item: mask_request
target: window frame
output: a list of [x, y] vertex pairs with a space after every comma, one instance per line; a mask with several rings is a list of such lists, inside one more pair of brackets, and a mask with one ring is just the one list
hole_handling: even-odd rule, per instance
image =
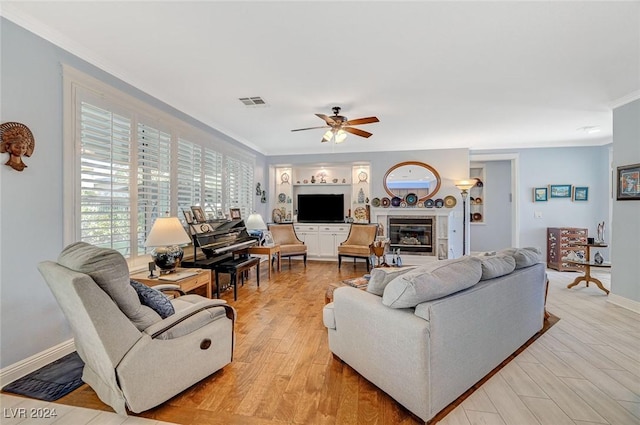
[[[81, 113], [80, 102], [84, 100], [88, 103], [120, 115], [135, 117], [131, 122], [131, 144], [130, 154], [131, 174], [129, 183], [131, 216], [130, 231], [133, 254], [126, 258], [132, 270], [144, 268], [151, 259], [148, 254], [138, 254], [136, 239], [138, 235], [137, 224], [139, 211], [138, 204], [138, 127], [140, 123], [170, 134], [170, 181], [169, 185], [170, 199], [170, 215], [178, 217], [186, 225], [178, 200], [178, 140], [182, 139], [200, 147], [201, 151], [200, 192], [200, 200], [207, 201], [207, 182], [205, 178], [205, 151], [217, 158], [217, 162], [221, 167], [213, 181], [222, 185], [214, 190], [221, 198], [217, 203], [228, 212], [228, 188], [226, 182], [226, 168], [227, 158], [237, 159], [255, 171], [255, 155], [228, 143], [174, 115], [169, 114], [138, 98], [117, 89], [66, 64], [62, 64], [63, 87], [63, 242], [65, 246], [81, 239], [81, 137], [80, 133]], [[253, 191], [256, 173], [252, 173], [250, 181], [243, 190]], [[252, 211], [254, 199], [250, 196], [249, 205], [239, 206], [245, 211]]]

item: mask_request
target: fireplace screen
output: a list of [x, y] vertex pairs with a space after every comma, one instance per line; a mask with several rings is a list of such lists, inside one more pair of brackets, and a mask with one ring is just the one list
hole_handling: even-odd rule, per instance
[[434, 225], [434, 219], [423, 217], [389, 217], [388, 230], [390, 242], [390, 249], [394, 251], [400, 249], [400, 254], [425, 255], [434, 255], [433, 245], [434, 241], [434, 235], [433, 231]]

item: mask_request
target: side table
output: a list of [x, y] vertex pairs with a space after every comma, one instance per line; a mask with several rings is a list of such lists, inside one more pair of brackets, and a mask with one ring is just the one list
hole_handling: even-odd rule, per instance
[[587, 287], [589, 286], [589, 282], [595, 283], [597, 287], [603, 291], [608, 295], [610, 291], [605, 288], [600, 280], [592, 276], [591, 275], [591, 267], [602, 268], [611, 268], [611, 263], [604, 262], [599, 264], [590, 259], [590, 247], [598, 247], [603, 248], [608, 246], [605, 244], [574, 244], [574, 246], [585, 247], [586, 249], [586, 256], [584, 261], [565, 260], [568, 263], [582, 265], [585, 269], [585, 274], [576, 278], [572, 283], [567, 286], [569, 289], [577, 285], [582, 281], [585, 281]]
[[253, 246], [248, 249], [249, 254], [260, 255], [267, 255], [269, 264], [268, 267], [268, 278], [271, 279], [272, 260], [273, 256], [276, 255], [277, 265], [277, 269], [279, 273], [281, 270], [281, 248], [279, 244], [271, 246]]
[[177, 269], [177, 272], [183, 271], [188, 272], [195, 272], [196, 274], [176, 281], [172, 280], [166, 280], [162, 279], [162, 276], [154, 278], [148, 278], [148, 272], [141, 272], [130, 276], [130, 278], [148, 286], [153, 286], [167, 283], [179, 285], [182, 291], [189, 292], [194, 290], [199, 287], [206, 286], [206, 295], [209, 299], [212, 297], [211, 274], [211, 270], [206, 269], [185, 268], [187, 269]]

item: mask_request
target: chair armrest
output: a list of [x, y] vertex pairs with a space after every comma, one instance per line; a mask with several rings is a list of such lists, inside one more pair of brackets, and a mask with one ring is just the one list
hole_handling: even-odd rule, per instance
[[182, 290], [180, 286], [175, 284], [158, 284], [160, 285], [155, 285], [151, 287], [161, 292], [168, 292], [172, 291], [177, 292], [181, 295], [186, 295], [186, 292]]
[[204, 301], [198, 303], [174, 314], [159, 322], [152, 325], [143, 331], [144, 333], [149, 335], [154, 339], [160, 335], [177, 326], [191, 317], [201, 312], [220, 307], [224, 308], [226, 317], [235, 322], [236, 313], [234, 308], [228, 305], [225, 300], [216, 299], [212, 300], [208, 299], [204, 299]]

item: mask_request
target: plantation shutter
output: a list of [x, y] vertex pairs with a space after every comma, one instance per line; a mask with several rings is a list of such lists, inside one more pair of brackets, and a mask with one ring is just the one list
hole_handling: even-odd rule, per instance
[[204, 201], [206, 209], [211, 210], [217, 217], [217, 212], [223, 210], [222, 198], [222, 192], [223, 188], [222, 181], [222, 155], [219, 153], [210, 149], [205, 148], [204, 159]]
[[132, 252], [131, 229], [132, 222], [130, 185], [131, 171], [131, 155], [130, 151], [132, 131], [130, 119], [92, 105], [83, 101], [80, 106], [80, 163], [81, 167], [80, 210], [80, 240], [101, 247], [113, 248], [126, 256]]
[[144, 242], [154, 222], [157, 217], [166, 217], [170, 211], [170, 198], [171, 194], [170, 187], [170, 154], [171, 135], [143, 123], [139, 123], [137, 135], [137, 192], [138, 196], [137, 201], [138, 216], [136, 229], [138, 245], [137, 250], [138, 256], [150, 252], [151, 248], [145, 249]]
[[227, 157], [227, 194], [228, 208], [240, 208], [242, 217], [245, 220], [253, 210], [253, 165], [249, 163], [231, 157]]
[[179, 218], [184, 221], [183, 210], [189, 210], [191, 206], [199, 205], [204, 207], [202, 195], [202, 150], [201, 146], [180, 138], [178, 142], [177, 167], [177, 174], [178, 208], [180, 212]]

